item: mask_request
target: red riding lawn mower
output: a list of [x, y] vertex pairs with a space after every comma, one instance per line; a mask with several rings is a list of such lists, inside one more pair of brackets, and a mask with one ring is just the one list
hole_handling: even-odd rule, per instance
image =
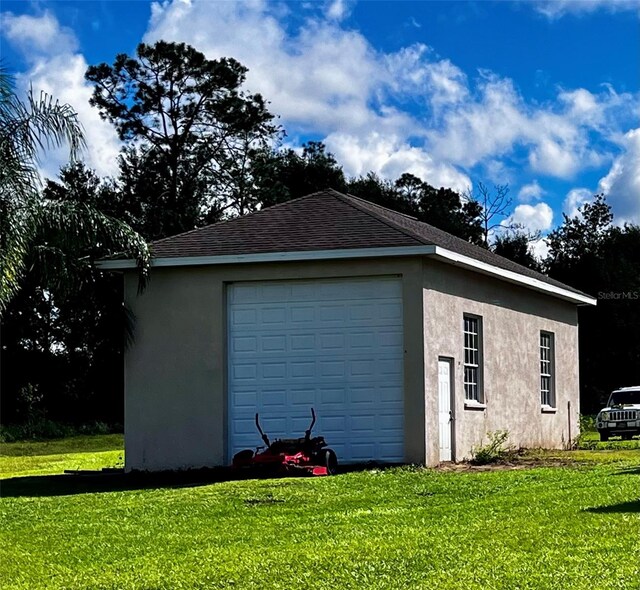
[[311, 432], [316, 421], [315, 410], [311, 408], [312, 421], [303, 438], [287, 439], [277, 439], [272, 443], [259, 425], [259, 416], [256, 412], [255, 420], [257, 428], [267, 448], [258, 447], [255, 452], [250, 449], [243, 450], [234, 455], [232, 462], [234, 468], [256, 469], [272, 475], [277, 474], [322, 476], [336, 474], [338, 463], [336, 453], [330, 449], [322, 436], [311, 438]]

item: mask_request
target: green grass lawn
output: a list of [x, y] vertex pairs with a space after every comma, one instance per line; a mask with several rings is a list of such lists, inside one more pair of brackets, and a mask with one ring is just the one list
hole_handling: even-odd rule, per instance
[[0, 587], [4, 589], [168, 589], [193, 588], [286, 589], [398, 588], [451, 589], [640, 589], [640, 450], [632, 448], [530, 454], [530, 460], [549, 463], [524, 469], [443, 471], [407, 468], [354, 472], [329, 478], [231, 481], [216, 483], [129, 482], [122, 476], [100, 476], [105, 479], [83, 486], [83, 476], [48, 475], [70, 469], [117, 465], [123, 455], [120, 436], [99, 436], [44, 443], [13, 443], [0, 445], [0, 472], [3, 478], [0, 505]]
[[34, 475], [45, 475], [62, 473], [66, 469], [99, 469], [105, 467], [123, 466], [123, 436], [119, 434], [93, 436], [81, 436], [37, 442], [0, 443], [0, 478]]

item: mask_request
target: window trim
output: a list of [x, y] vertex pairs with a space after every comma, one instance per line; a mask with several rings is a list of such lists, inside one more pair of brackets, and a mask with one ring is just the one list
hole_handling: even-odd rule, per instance
[[[541, 330], [539, 334], [538, 346], [539, 378], [539, 392], [541, 409], [543, 413], [554, 413], [557, 405], [556, 400], [555, 374], [556, 376], [555, 357], [555, 334], [549, 331]], [[548, 379], [548, 389], [543, 388], [544, 379]], [[548, 358], [545, 358], [544, 351], [548, 351]], [[546, 364], [548, 368], [548, 372], [543, 371]], [[544, 338], [548, 338], [548, 343], [543, 342]]]
[[[484, 410], [486, 407], [484, 391], [484, 366], [483, 343], [483, 325], [482, 316], [464, 313], [463, 316], [463, 380], [464, 402], [465, 409], [474, 409]], [[471, 381], [467, 382], [467, 368], [475, 369], [475, 384]], [[476, 363], [467, 363], [467, 351], [474, 351], [476, 355]], [[467, 335], [475, 336], [476, 340], [476, 347], [467, 347]], [[467, 320], [475, 322], [476, 332], [467, 332]], [[474, 397], [468, 397], [468, 385], [475, 385], [476, 392]]]

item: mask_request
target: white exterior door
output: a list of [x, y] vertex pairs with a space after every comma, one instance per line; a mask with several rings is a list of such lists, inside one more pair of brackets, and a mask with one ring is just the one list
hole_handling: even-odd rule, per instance
[[439, 461], [452, 461], [452, 433], [454, 424], [451, 403], [451, 361], [447, 360], [438, 360], [438, 389], [439, 411]]
[[401, 279], [395, 277], [278, 281], [232, 283], [228, 287], [228, 459], [241, 450], [262, 444], [254, 423], [256, 411], [260, 414], [261, 425], [270, 438], [301, 437], [309, 424], [311, 406], [315, 409], [318, 418], [313, 434], [323, 435], [342, 463], [374, 460], [396, 462], [404, 460], [403, 312]]

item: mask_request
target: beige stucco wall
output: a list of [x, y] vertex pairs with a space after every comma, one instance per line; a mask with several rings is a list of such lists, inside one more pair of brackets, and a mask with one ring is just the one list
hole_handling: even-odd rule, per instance
[[[425, 258], [423, 288], [425, 356], [426, 428], [428, 435], [426, 463], [438, 463], [438, 356], [454, 358], [455, 432], [455, 459], [469, 458], [472, 446], [487, 443], [487, 433], [505, 429], [509, 431], [508, 442], [516, 446], [559, 448], [568, 442], [570, 412], [572, 439], [578, 434], [579, 399], [577, 309], [573, 304], [476, 273]], [[464, 313], [482, 316], [484, 364], [484, 390], [486, 410], [465, 409], [463, 382], [463, 317]], [[555, 334], [556, 413], [541, 412], [539, 386], [539, 336], [541, 329]]]
[[235, 281], [349, 277], [356, 276], [401, 275], [403, 287], [405, 361], [404, 366], [405, 396], [405, 459], [409, 462], [425, 462], [425, 424], [422, 271], [421, 258], [388, 258], [379, 260], [298, 262], [152, 269], [150, 284], [142, 295], [137, 295], [137, 278], [133, 272], [125, 275], [126, 301], [136, 317], [135, 342], [125, 353], [125, 470], [149, 470], [194, 468], [224, 464], [225, 459], [227, 402], [226, 383], [226, 283]]
[[[429, 259], [415, 257], [372, 260], [297, 262], [152, 269], [150, 284], [142, 295], [137, 295], [137, 279], [134, 273], [125, 274], [126, 301], [136, 317], [135, 342], [125, 353], [125, 469], [153, 470], [194, 468], [224, 464], [226, 455], [227, 392], [226, 387], [226, 283], [247, 280], [272, 280], [394, 275], [402, 276], [404, 313], [405, 461], [432, 465], [438, 463], [437, 364], [439, 356], [454, 358], [456, 460], [468, 457], [472, 446], [486, 442], [486, 433], [501, 429], [509, 430], [511, 444], [530, 447], [560, 447], [567, 442], [569, 433], [567, 402], [571, 402], [571, 437], [577, 436], [578, 401], [577, 310], [573, 304]], [[483, 317], [485, 410], [464, 409], [462, 317], [465, 312]], [[538, 347], [540, 329], [555, 333], [556, 389], [557, 413], [542, 414], [539, 399]]]

